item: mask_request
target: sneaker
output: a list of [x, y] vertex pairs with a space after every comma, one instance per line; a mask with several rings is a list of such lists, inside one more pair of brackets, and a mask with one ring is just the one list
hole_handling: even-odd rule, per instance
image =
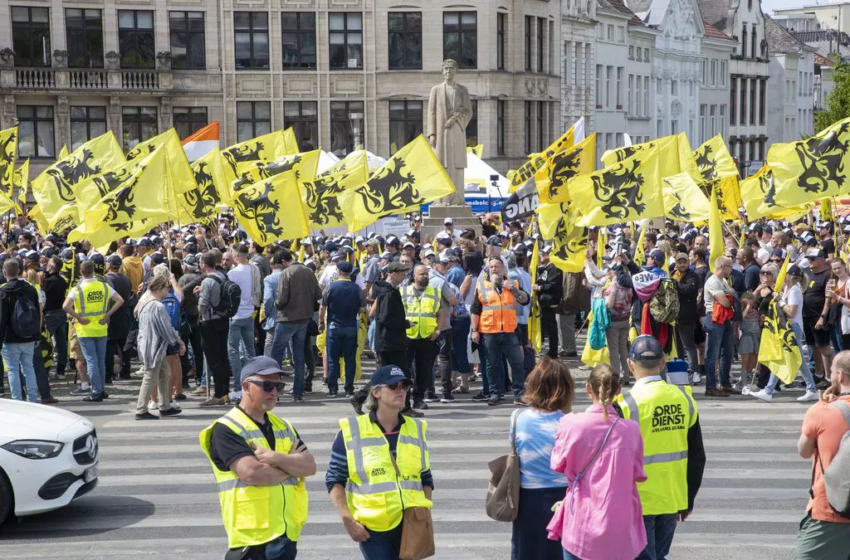
[[178, 408], [170, 408], [164, 411], [160, 411], [160, 417], [167, 416], [173, 416], [182, 413], [182, 410]]
[[159, 418], [158, 416], [154, 415], [149, 412], [145, 411], [144, 413], [140, 413], [135, 415], [135, 419], [138, 420], [158, 420]]
[[699, 385], [702, 383], [702, 379], [699, 373], [695, 372], [692, 375], [692, 380], [691, 380], [693, 385]]
[[424, 402], [428, 403], [432, 403], [438, 400], [435, 393], [432, 391], [428, 391], [423, 399]]
[[415, 400], [412, 406], [415, 409], [426, 410], [428, 409], [428, 405], [423, 401], [425, 400]]
[[565, 356], [568, 357], [576, 357], [578, 356], [577, 351], [573, 350], [571, 351], [569, 351], [565, 352]]
[[716, 388], [710, 389], [707, 388], [705, 391], [705, 397], [728, 397], [730, 393], [728, 393]]
[[159, 409], [157, 402], [153, 401], [149, 401], [147, 408], [150, 411], [154, 411]]
[[489, 398], [487, 402], [488, 406], [495, 406], [499, 404], [501, 400], [498, 396], [493, 396]]
[[190, 392], [190, 395], [195, 396], [206, 396], [206, 387], [202, 386], [201, 386]]
[[87, 402], [102, 402], [104, 399], [103, 393], [99, 393], [97, 394], [92, 394], [87, 396], [82, 399], [82, 401]]
[[52, 397], [48, 397], [50, 398], [42, 399], [40, 400], [40, 404], [47, 405], [55, 404], [59, 402], [58, 400]]
[[108, 399], [110, 395], [104, 390], [101, 394], [103, 398], [104, 399]]
[[219, 398], [212, 397], [200, 403], [199, 406], [203, 407], [222, 406], [228, 404], [229, 400], [225, 397]]
[[763, 389], [756, 392], [750, 392], [748, 395], [768, 403], [772, 402], [772, 394], [769, 394]]
[[327, 394], [328, 397], [332, 398], [336, 398], [338, 395], [338, 391], [329, 390]]
[[731, 395], [739, 395], [741, 394], [741, 390], [733, 387], [731, 386], [722, 386], [721, 389], [722, 391]]
[[514, 405], [517, 406], [524, 406], [522, 407], [528, 406], [527, 404], [523, 402], [522, 398], [515, 398], [514, 401]]
[[91, 389], [87, 388], [83, 389], [82, 386], [77, 386], [69, 393], [72, 395], [86, 395], [91, 393]]
[[817, 392], [809, 391], [807, 390], [805, 394], [795, 400], [799, 402], [819, 401], [820, 397]]
[[424, 413], [423, 413], [412, 408], [402, 412], [403, 415], [414, 418], [419, 418], [424, 417]]
[[487, 401], [489, 398], [489, 396], [483, 394], [483, 392], [479, 392], [479, 393], [473, 396], [472, 399], [473, 401], [480, 402]]
[[621, 375], [620, 378], [620, 385], [623, 386], [629, 386], [630, 384], [630, 377], [626, 375]]
[[350, 399], [350, 398], [354, 397], [354, 393], [355, 392], [346, 390], [345, 393], [345, 397]]
[[460, 386], [458, 390], [456, 391], [460, 394], [468, 394], [471, 392], [470, 391], [469, 387]]
[[455, 402], [455, 400], [454, 396], [450, 394], [446, 395], [445, 394], [441, 397], [440, 402], [443, 403], [451, 403]]
[[819, 389], [823, 390], [828, 389], [831, 385], [831, 381], [826, 379], [822, 379], [816, 383], [816, 388]]
[[304, 401], [302, 396], [296, 396], [298, 395], [294, 396], [293, 397], [293, 403], [303, 403]]
[[183, 393], [179, 393], [174, 395], [174, 399], [172, 400], [179, 401], [186, 400], [187, 398], [187, 396]]
[[303, 394], [312, 394], [313, 392], [312, 386], [305, 386], [303, 389]]
[[181, 407], [172, 400], [170, 403], [170, 407], [173, 409], [180, 410], [182, 410]]

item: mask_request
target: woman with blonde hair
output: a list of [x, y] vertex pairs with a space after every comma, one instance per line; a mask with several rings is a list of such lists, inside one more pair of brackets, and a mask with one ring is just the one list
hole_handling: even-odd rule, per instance
[[602, 364], [592, 370], [585, 389], [593, 404], [582, 414], [570, 414], [561, 419], [550, 464], [553, 471], [564, 474], [569, 485], [569, 489], [547, 528], [550, 539], [560, 540], [564, 560], [634, 560], [648, 544], [640, 500], [636, 484], [647, 479], [643, 466], [643, 442], [638, 424], [634, 421], [621, 419], [612, 404], [614, 397], [620, 393], [619, 381], [608, 365]]
[[520, 466], [520, 495], [518, 515], [512, 526], [512, 560], [560, 560], [564, 554], [558, 543], [547, 540], [546, 525], [551, 517], [554, 505], [563, 498], [568, 483], [564, 475], [551, 469], [549, 462], [555, 443], [555, 436], [561, 419], [571, 411], [575, 391], [573, 378], [567, 366], [544, 355], [527, 378], [523, 402], [531, 408], [512, 413], [509, 439], [515, 434], [515, 444]]

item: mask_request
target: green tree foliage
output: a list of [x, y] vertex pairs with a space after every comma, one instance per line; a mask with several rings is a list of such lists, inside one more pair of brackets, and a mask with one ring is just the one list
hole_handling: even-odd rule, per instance
[[815, 130], [820, 131], [840, 120], [850, 117], [850, 63], [846, 62], [839, 62], [836, 67], [832, 75], [832, 80], [834, 84], [834, 88], [828, 98], [827, 107], [815, 114]]

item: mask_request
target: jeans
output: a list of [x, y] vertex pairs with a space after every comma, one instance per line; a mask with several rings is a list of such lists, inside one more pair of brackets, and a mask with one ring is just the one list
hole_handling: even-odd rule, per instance
[[720, 326], [713, 323], [710, 315], [705, 316], [703, 326], [707, 335], [707, 344], [705, 360], [706, 382], [706, 389], [717, 389], [717, 383], [716, 368], [722, 354], [722, 361], [720, 369], [720, 386], [731, 386], [730, 373], [734, 353], [733, 346], [733, 324], [730, 320]]
[[56, 375], [64, 375], [67, 366], [68, 356], [68, 329], [69, 325], [66, 313], [60, 310], [52, 310], [44, 312], [44, 320], [48, 333], [53, 339], [54, 349], [56, 356]]
[[[799, 324], [791, 322], [789, 324], [797, 339], [797, 343], [802, 357], [800, 371], [802, 374], [806, 384], [807, 391], [812, 392], [816, 392], [817, 388], [810, 369], [808, 361], [802, 346], [803, 339], [803, 329]], [[766, 394], [773, 394], [778, 383], [779, 379], [772, 372], [765, 388]]]
[[451, 322], [453, 368], [461, 374], [466, 374], [470, 373], [470, 368], [469, 357], [467, 353], [467, 340], [470, 334], [471, 320], [469, 316], [454, 318]]
[[514, 397], [519, 399], [523, 394], [525, 374], [523, 352], [516, 333], [485, 333], [481, 335], [487, 355], [487, 373], [489, 380], [491, 398], [495, 396], [501, 398], [504, 385], [504, 372], [498, 367], [504, 355], [510, 366]]
[[367, 333], [367, 347], [375, 353], [375, 339], [376, 325], [376, 321], [372, 320], [369, 325]]
[[27, 401], [34, 403], [39, 401], [36, 376], [33, 364], [34, 343], [3, 343], [1, 352], [5, 368], [8, 373], [10, 388], [12, 392], [12, 399], [20, 401], [24, 400], [20, 374], [21, 370], [23, 370], [26, 385]]
[[677, 514], [663, 514], [661, 515], [644, 515], [643, 518], [648, 542], [647, 546], [635, 560], [666, 560], [671, 547], [677, 523]]
[[370, 535], [369, 539], [359, 544], [361, 552], [365, 560], [398, 560], [399, 558], [401, 544], [402, 524], [395, 528], [386, 532], [378, 532], [367, 529]]
[[345, 364], [345, 391], [353, 393], [354, 389], [354, 379], [356, 374], [358, 331], [357, 327], [338, 327], [331, 325], [327, 334], [328, 366], [328, 391], [334, 393], [338, 392], [338, 382], [340, 370], [339, 360], [343, 357]]
[[282, 363], [284, 352], [291, 340], [294, 366], [293, 396], [302, 396], [304, 383], [305, 361], [304, 351], [308, 320], [296, 322], [278, 322], [275, 327], [272, 357], [278, 364]]
[[229, 319], [219, 318], [201, 322], [203, 352], [206, 360], [208, 376], [210, 373], [214, 382], [214, 398], [221, 398], [229, 394], [229, 380], [232, 374], [228, 354], [228, 347]]
[[558, 332], [559, 328], [556, 313], [556, 308], [552, 307], [546, 307], [541, 309], [541, 315], [540, 324], [543, 337], [548, 340], [548, 346], [547, 355], [555, 360], [558, 356]]
[[566, 560], [583, 560], [577, 556], [574, 555], [565, 549], [563, 549], [563, 559]]
[[102, 394], [104, 391], [106, 370], [105, 363], [107, 336], [101, 337], [78, 337], [82, 352], [86, 363], [87, 371], [90, 381], [93, 395]]
[[[491, 381], [489, 372], [487, 352], [482, 339], [478, 349], [480, 364], [480, 372], [482, 376], [482, 393], [486, 396], [491, 396]], [[495, 380], [499, 378], [505, 379], [506, 373], [505, 360], [500, 360], [497, 365], [499, 370], [498, 375], [494, 375], [493, 379]], [[492, 391], [497, 395], [502, 395], [502, 390], [498, 391]], [[502, 383], [502, 387], [504, 387], [504, 383]]]
[[[254, 328], [254, 319], [251, 317], [241, 319], [231, 319], [230, 324], [228, 351], [230, 367], [233, 374], [233, 391], [241, 391], [241, 380], [240, 375], [242, 368], [249, 359], [255, 357]], [[244, 355], [241, 348], [241, 347], [244, 347]]]

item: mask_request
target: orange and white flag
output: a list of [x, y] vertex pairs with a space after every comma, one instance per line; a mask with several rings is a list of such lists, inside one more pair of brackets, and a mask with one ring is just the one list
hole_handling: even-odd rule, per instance
[[204, 127], [195, 133], [185, 139], [182, 143], [189, 162], [192, 162], [206, 155], [214, 149], [219, 147], [219, 136], [220, 130], [219, 121], [216, 121]]

